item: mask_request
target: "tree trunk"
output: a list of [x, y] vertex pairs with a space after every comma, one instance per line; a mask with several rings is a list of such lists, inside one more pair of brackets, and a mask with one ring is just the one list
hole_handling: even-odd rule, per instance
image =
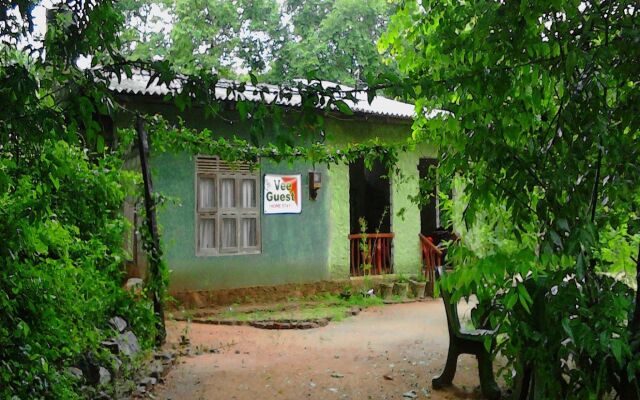
[[149, 257], [150, 267], [149, 271], [152, 284], [151, 294], [156, 318], [156, 326], [157, 330], [156, 339], [156, 345], [160, 346], [165, 343], [166, 336], [166, 332], [164, 320], [163, 293], [162, 285], [163, 281], [160, 270], [161, 256], [154, 201], [151, 174], [148, 162], [149, 148], [147, 136], [144, 127], [144, 120], [138, 115], [136, 119], [136, 126], [141, 168], [144, 185], [144, 196], [147, 226], [151, 239], [151, 245]]

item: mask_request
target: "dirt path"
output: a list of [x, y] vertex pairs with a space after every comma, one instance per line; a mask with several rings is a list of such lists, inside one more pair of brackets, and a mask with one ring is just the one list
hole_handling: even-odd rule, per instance
[[[169, 374], [165, 384], [156, 390], [156, 397], [162, 399], [248, 399], [404, 399], [402, 394], [415, 389], [419, 399], [481, 399], [477, 387], [479, 383], [475, 359], [467, 355], [460, 358], [454, 387], [444, 391], [432, 391], [431, 378], [439, 373], [444, 364], [448, 341], [444, 310], [439, 300], [372, 308], [364, 311], [359, 315], [321, 328], [301, 331], [291, 330], [263, 330], [245, 326], [223, 326], [191, 324], [187, 327], [192, 346], [204, 346], [208, 348], [221, 348], [220, 352], [180, 358], [179, 363]], [[176, 343], [188, 324], [173, 321], [169, 326], [169, 344]]]

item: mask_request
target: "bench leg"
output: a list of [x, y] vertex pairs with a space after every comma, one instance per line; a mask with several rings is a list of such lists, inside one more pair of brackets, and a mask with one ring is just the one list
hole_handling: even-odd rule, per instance
[[498, 400], [502, 396], [499, 388], [495, 381], [493, 372], [491, 356], [485, 351], [478, 353], [477, 357], [481, 389], [483, 396], [490, 400]]
[[451, 343], [449, 347], [446, 364], [444, 370], [439, 376], [432, 379], [432, 385], [434, 389], [440, 389], [445, 387], [451, 385], [456, 372], [457, 365], [457, 361], [459, 354], [455, 348], [455, 346]]

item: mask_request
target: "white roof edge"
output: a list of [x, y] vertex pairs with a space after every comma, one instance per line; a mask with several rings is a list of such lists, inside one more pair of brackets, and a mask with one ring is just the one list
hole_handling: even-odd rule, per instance
[[[255, 86], [247, 84], [244, 92], [227, 94], [227, 88], [241, 83], [228, 80], [221, 79], [215, 87], [215, 98], [219, 100], [233, 101], [244, 100], [294, 107], [299, 106], [301, 99], [295, 87], [290, 87], [291, 98], [287, 99], [280, 96], [281, 88], [271, 84], [259, 84]], [[368, 114], [406, 120], [412, 119], [416, 116], [414, 105], [380, 96], [375, 96], [370, 105], [367, 99], [366, 88], [355, 92], [356, 101], [344, 100], [354, 113]], [[126, 94], [149, 95], [162, 95], [180, 93], [182, 85], [180, 80], [175, 80], [168, 85], [158, 84], [157, 80], [152, 84], [148, 86], [150, 75], [141, 73], [135, 73], [129, 78], [123, 75], [119, 81], [117, 77], [112, 78], [109, 84], [109, 89], [117, 93]], [[320, 84], [322, 88], [336, 87], [347, 92], [351, 92], [356, 89], [348, 86], [327, 81], [312, 81], [311, 85]], [[264, 101], [259, 94], [253, 92], [267, 87], [268, 93], [264, 94]], [[425, 114], [430, 118], [440, 113], [438, 109]], [[295, 82], [308, 82], [305, 80], [295, 80]]]

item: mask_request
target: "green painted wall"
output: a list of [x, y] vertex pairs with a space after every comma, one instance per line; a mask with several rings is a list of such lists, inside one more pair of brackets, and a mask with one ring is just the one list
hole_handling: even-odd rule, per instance
[[[316, 166], [316, 170], [322, 173], [323, 182], [316, 201], [308, 198], [308, 172], [314, 168], [306, 163], [276, 164], [264, 160], [259, 173], [301, 174], [303, 179], [303, 201], [301, 214], [283, 215], [261, 215], [261, 253], [249, 255], [195, 256], [195, 160], [188, 154], [151, 154], [155, 190], [180, 202], [179, 206], [170, 202], [162, 207], [158, 215], [166, 258], [170, 269], [170, 291], [175, 292], [255, 286], [349, 278], [349, 170], [347, 165]], [[420, 229], [419, 209], [407, 199], [418, 192], [418, 162], [421, 157], [434, 157], [435, 149], [429, 146], [421, 146], [413, 151], [400, 155], [399, 163], [403, 173], [402, 179], [392, 177], [392, 229], [395, 233], [393, 253], [395, 271], [407, 274], [416, 272], [420, 263], [419, 235]], [[410, 125], [392, 120], [387, 121], [380, 119], [349, 121], [327, 118], [324, 125], [328, 145], [342, 146], [348, 143], [362, 142], [375, 137], [392, 142], [405, 140], [410, 133]], [[196, 110], [181, 114], [190, 126], [198, 128], [207, 127], [217, 134], [224, 136], [237, 135], [246, 136], [247, 126], [241, 123], [205, 119]], [[147, 103], [135, 99], [129, 107], [153, 113], [160, 113], [173, 120], [178, 113], [173, 107], [158, 103]], [[120, 126], [131, 126], [131, 121], [124, 118], [117, 121]], [[233, 121], [238, 119], [231, 113], [226, 120]], [[403, 217], [395, 215], [404, 208]]]
[[[399, 165], [402, 171], [402, 177], [393, 176], [391, 182], [391, 211], [392, 229], [395, 235], [392, 253], [393, 255], [394, 269], [396, 273], [413, 274], [417, 272], [421, 262], [419, 237], [420, 229], [420, 212], [417, 206], [410, 201], [409, 197], [418, 193], [418, 164], [420, 158], [433, 157], [437, 154], [434, 146], [420, 145], [413, 150], [399, 155]], [[330, 191], [331, 199], [330, 243], [329, 256], [331, 279], [337, 279], [349, 277], [349, 261], [350, 253], [348, 237], [350, 228], [349, 207], [349, 170], [347, 165], [331, 166], [329, 175], [333, 183]], [[391, 142], [405, 141], [410, 132], [410, 127], [405, 124], [372, 122], [368, 123], [330, 120], [327, 124], [328, 142], [337, 145], [361, 142], [376, 137]]]
[[330, 275], [332, 279], [345, 279], [349, 278], [350, 272], [350, 245], [348, 237], [350, 229], [349, 183], [349, 169], [347, 165], [332, 165], [329, 169], [328, 174], [331, 185], [328, 189], [328, 196], [330, 203], [330, 245], [328, 249], [329, 255], [329, 265]]
[[[164, 195], [180, 201], [181, 205], [166, 204], [158, 214], [166, 259], [170, 269], [170, 290], [176, 292], [183, 291], [241, 287], [325, 280], [329, 278], [327, 249], [330, 245], [328, 236], [329, 212], [326, 192], [321, 190], [316, 201], [308, 198], [308, 166], [303, 164], [285, 165], [276, 165], [270, 162], [263, 163], [260, 170], [261, 176], [266, 173], [285, 174], [301, 173], [303, 177], [302, 200], [302, 214], [261, 215], [262, 243], [262, 254], [210, 256], [196, 256], [195, 199], [195, 163], [193, 158], [186, 154], [162, 154], [152, 157], [155, 189]], [[326, 169], [318, 168], [324, 176]]]

